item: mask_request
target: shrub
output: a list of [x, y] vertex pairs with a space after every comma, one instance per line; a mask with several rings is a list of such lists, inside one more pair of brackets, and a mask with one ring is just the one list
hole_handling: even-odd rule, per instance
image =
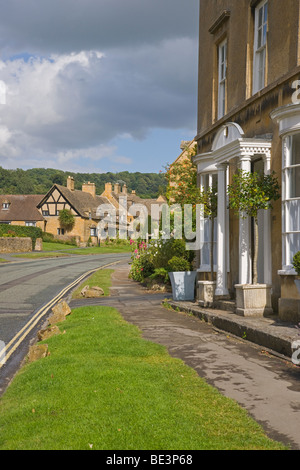
[[180, 272], [189, 271], [191, 270], [191, 266], [188, 260], [182, 257], [175, 256], [169, 260], [168, 263], [168, 268], [170, 272]]
[[153, 271], [155, 272], [149, 276], [151, 280], [157, 280], [157, 282], [161, 282], [165, 284], [169, 283], [169, 278], [168, 271], [164, 268], [157, 268]]
[[293, 266], [298, 276], [300, 276], [300, 251], [298, 251], [295, 255], [293, 259]]
[[46, 232], [43, 232], [42, 237], [43, 242], [53, 242], [54, 240], [54, 235], [50, 233]]
[[190, 264], [193, 260], [194, 256], [194, 252], [186, 249], [186, 245], [184, 239], [177, 239], [171, 238], [166, 240], [160, 239], [152, 243], [149, 248], [149, 255], [152, 262], [155, 268], [167, 268], [169, 260], [175, 256], [177, 257], [186, 259]]
[[75, 224], [75, 218], [71, 211], [67, 209], [64, 209], [59, 212], [59, 220], [61, 227], [65, 229], [67, 231], [71, 231], [73, 228]]
[[142, 282], [154, 272], [154, 267], [149, 257], [148, 249], [148, 245], [143, 241], [139, 241], [135, 243], [131, 243], [133, 249], [132, 260], [130, 275], [131, 278], [137, 281]]

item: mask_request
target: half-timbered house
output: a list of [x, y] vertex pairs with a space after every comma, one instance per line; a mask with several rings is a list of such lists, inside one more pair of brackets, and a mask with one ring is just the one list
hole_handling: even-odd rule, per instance
[[[89, 242], [94, 245], [98, 243], [98, 232], [97, 227], [100, 221], [100, 217], [97, 213], [97, 208], [103, 204], [110, 204], [107, 198], [96, 195], [96, 191], [95, 184], [89, 182], [82, 185], [82, 190], [76, 190], [73, 178], [69, 176], [67, 180], [67, 187], [55, 183], [52, 187], [39, 203], [37, 207], [40, 211], [46, 223], [45, 231], [54, 235], [58, 238], [76, 238], [78, 244], [85, 244]], [[72, 229], [68, 231], [61, 225], [59, 216], [60, 212], [65, 209], [69, 210], [73, 214], [75, 223]]]

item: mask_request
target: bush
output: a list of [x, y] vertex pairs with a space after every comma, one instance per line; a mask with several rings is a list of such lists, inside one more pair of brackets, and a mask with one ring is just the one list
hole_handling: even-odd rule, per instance
[[300, 251], [298, 251], [295, 255], [293, 259], [293, 266], [298, 276], [300, 276]]
[[46, 232], [43, 232], [42, 237], [43, 242], [53, 242], [54, 240], [54, 235], [50, 233]]
[[155, 268], [167, 268], [169, 260], [175, 256], [177, 257], [186, 259], [190, 264], [194, 258], [194, 252], [186, 249], [186, 242], [182, 239], [177, 239], [171, 238], [167, 240], [160, 239], [152, 243], [149, 248], [149, 255], [152, 262]]
[[66, 231], [70, 231], [74, 228], [75, 222], [75, 218], [71, 211], [67, 209], [62, 209], [64, 210], [59, 211], [59, 220], [61, 227], [65, 229]]
[[175, 256], [169, 260], [168, 265], [169, 272], [180, 272], [189, 271], [191, 270], [191, 266], [189, 262], [189, 261], [182, 257], [179, 257]]
[[152, 280], [155, 280], [164, 284], [170, 283], [169, 282], [169, 278], [168, 271], [164, 268], [157, 268], [153, 271], [155, 272], [148, 277]]

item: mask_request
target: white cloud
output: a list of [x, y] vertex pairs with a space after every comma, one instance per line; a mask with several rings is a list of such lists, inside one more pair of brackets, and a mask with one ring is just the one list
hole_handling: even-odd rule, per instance
[[[77, 165], [91, 168], [105, 160], [129, 166], [133, 159], [122, 154], [115, 144], [117, 138], [144, 140], [151, 129], [194, 129], [196, 120], [197, 54], [196, 20], [192, 27], [197, 0], [192, 0], [190, 16], [186, 14], [186, 7], [181, 0], [97, 0], [58, 1], [14, 0], [5, 3], [1, 0], [3, 14], [0, 20], [1, 36], [6, 40], [2, 47], [2, 57], [6, 55], [6, 59], [0, 60], [0, 79], [6, 86], [5, 104], [0, 104], [0, 165], [7, 167], [29, 167], [38, 161], [40, 166], [51, 166], [64, 169], [69, 165]], [[17, 56], [12, 57], [12, 50]]]

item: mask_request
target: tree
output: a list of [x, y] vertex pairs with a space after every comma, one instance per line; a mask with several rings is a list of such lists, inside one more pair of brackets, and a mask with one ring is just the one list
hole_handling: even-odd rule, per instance
[[[196, 152], [196, 148], [188, 151], [186, 158], [165, 167], [166, 172], [165, 175], [167, 182], [166, 196], [169, 206], [174, 205], [180, 206], [179, 210], [174, 210], [171, 214], [171, 225], [178, 225], [183, 219], [183, 214], [185, 210], [185, 206], [187, 206], [186, 211], [187, 216], [191, 218], [191, 226], [185, 226], [185, 230], [195, 232], [197, 224], [197, 205], [201, 201], [199, 200], [200, 192], [197, 186], [197, 167], [192, 161], [192, 157]], [[186, 235], [189, 240], [190, 236]], [[176, 218], [177, 223], [174, 222]]]
[[169, 204], [179, 204], [183, 207], [186, 204], [197, 204], [199, 199], [199, 189], [197, 186], [197, 167], [192, 161], [192, 156], [196, 154], [196, 149], [191, 149], [186, 158], [176, 163], [170, 164], [165, 167], [166, 172], [165, 176], [167, 180], [167, 187], [166, 194]]
[[244, 218], [248, 217], [253, 217], [255, 230], [255, 246], [253, 256], [253, 283], [257, 284], [258, 235], [258, 211], [272, 209], [272, 202], [278, 200], [280, 197], [280, 189], [278, 181], [274, 173], [267, 175], [262, 175], [256, 172], [252, 173], [240, 170], [233, 176], [232, 184], [228, 186], [229, 208], [233, 209], [240, 217]]

